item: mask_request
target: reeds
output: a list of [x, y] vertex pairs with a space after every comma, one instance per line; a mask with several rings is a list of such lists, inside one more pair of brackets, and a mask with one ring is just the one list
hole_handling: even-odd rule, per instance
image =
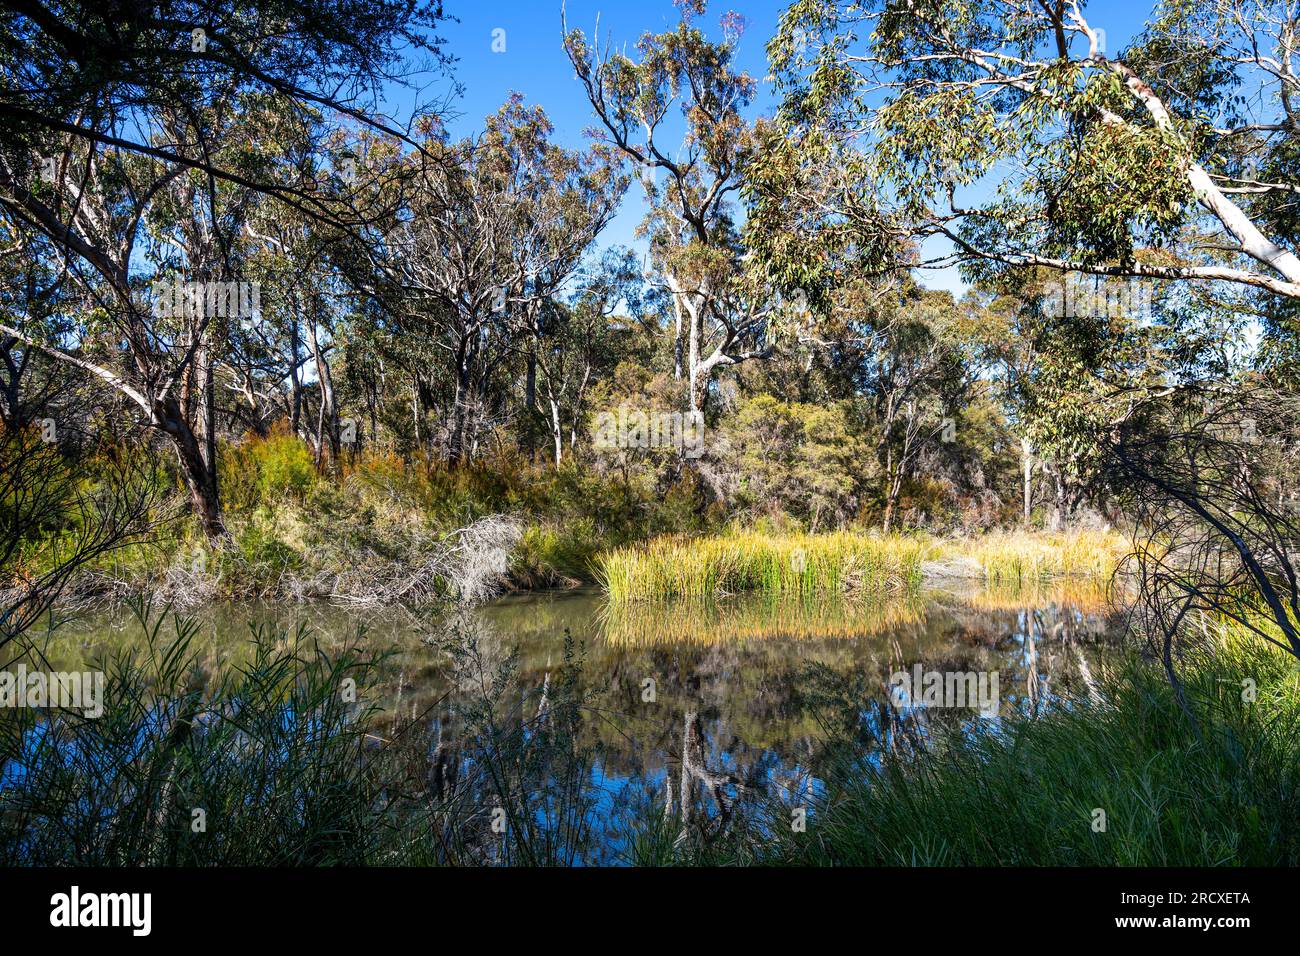
[[[1300, 680], [1289, 656], [1254, 639], [1221, 636], [1213, 650], [1184, 672], [1186, 695], [1201, 724], [1199, 735], [1182, 710], [1161, 669], [1136, 658], [1116, 672], [1101, 675], [1097, 702], [1056, 709], [1039, 719], [1017, 714], [985, 729], [967, 726], [932, 741], [931, 752], [905, 760], [888, 757], [876, 764], [852, 754], [832, 776], [827, 800], [811, 814], [809, 832], [790, 839], [774, 827], [775, 840], [737, 841], [736, 857], [770, 864], [947, 866], [1034, 865], [1148, 866], [1295, 865], [1300, 859], [1296, 821], [1300, 814], [1293, 769], [1300, 756]], [[861, 708], [855, 698], [842, 706]]]
[[598, 579], [614, 603], [675, 597], [703, 599], [725, 594], [758, 591], [784, 595], [811, 595], [829, 592], [877, 592], [903, 590], [920, 584], [922, 565], [933, 549], [923, 538], [899, 536], [881, 537], [852, 531], [818, 535], [800, 534], [777, 536], [752, 532], [737, 532], [718, 536], [698, 538], [661, 537], [601, 554], [597, 559]]
[[[409, 720], [379, 709], [385, 655], [348, 647], [329, 654], [305, 627], [293, 632], [261, 627], [251, 632], [251, 654], [236, 670], [203, 679], [194, 642], [199, 625], [137, 604], [140, 645], [104, 660], [99, 716], [61, 709], [0, 707], [0, 866], [299, 866], [405, 864], [494, 865], [573, 865], [600, 853], [594, 824], [599, 795], [590, 785], [594, 757], [577, 741], [582, 718], [573, 643], [540, 688], [522, 686], [513, 671], [515, 654], [498, 667], [483, 661], [473, 640], [453, 633], [439, 649], [451, 657], [452, 682], [474, 690], [450, 708], [439, 698]], [[504, 834], [496, 829], [498, 813], [509, 821]]]
[[1083, 530], [1054, 533], [997, 533], [966, 541], [947, 544], [944, 549], [955, 556], [973, 559], [982, 569], [989, 584], [1006, 585], [1032, 584], [1057, 576], [1085, 578], [1099, 581], [1111, 578], [1129, 548], [1128, 542], [1116, 533]]
[[972, 561], [988, 584], [1004, 587], [1035, 585], [1059, 576], [1102, 582], [1111, 578], [1128, 548], [1124, 539], [1115, 533], [1082, 530], [1058, 533], [1003, 533], [970, 540], [948, 541], [909, 535], [881, 536], [857, 532], [779, 535], [742, 531], [700, 538], [663, 537], [605, 552], [596, 559], [598, 579], [614, 602], [652, 600], [672, 597], [702, 599], [724, 594], [754, 591], [785, 595], [811, 595], [832, 592], [878, 592], [904, 590], [920, 584], [927, 561]]
[[340, 692], [346, 680], [364, 688], [371, 682], [375, 664], [349, 651], [327, 660], [305, 632], [254, 632], [252, 657], [236, 672], [203, 687], [192, 642], [199, 628], [194, 622], [138, 611], [142, 638], [137, 652], [123, 652], [104, 662], [102, 714], [96, 717], [74, 711], [9, 709], [0, 721], [8, 759], [0, 776], [0, 865], [309, 865], [358, 864], [376, 859], [391, 826], [379, 761], [365, 758], [365, 728], [372, 709]]

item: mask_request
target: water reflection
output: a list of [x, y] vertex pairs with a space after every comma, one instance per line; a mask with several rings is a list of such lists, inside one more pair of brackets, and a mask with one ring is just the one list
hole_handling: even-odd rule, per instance
[[[577, 769], [598, 833], [581, 861], [616, 862], [627, 854], [613, 823], [622, 812], [654, 806], [681, 834], [719, 832], [737, 812], [757, 812], [774, 798], [791, 807], [811, 805], [824, 785], [825, 698], [836, 694], [854, 703], [855, 732], [876, 751], [919, 746], [935, 722], [962, 726], [984, 720], [972, 711], [912, 709], [907, 721], [889, 691], [889, 675], [919, 664], [927, 671], [997, 672], [1001, 694], [998, 713], [1037, 714], [1063, 700], [1097, 695], [1097, 677], [1115, 646], [1121, 618], [1101, 592], [1076, 586], [1026, 593], [932, 591], [906, 598], [804, 602], [755, 597], [612, 607], [592, 592], [538, 593], [510, 597], [478, 610], [438, 618], [399, 612], [365, 617], [322, 606], [213, 608], [204, 613], [193, 647], [209, 675], [240, 664], [249, 652], [249, 627], [270, 622], [289, 631], [306, 622], [326, 651], [354, 641], [360, 627], [368, 647], [391, 650], [378, 685], [364, 690], [368, 700], [381, 703], [385, 720], [373, 730], [377, 747], [392, 739], [418, 740], [420, 786], [436, 800], [475, 788], [482, 731], [475, 716], [485, 678], [510, 666], [517, 684], [516, 724], [535, 734], [559, 694], [568, 637], [580, 660], [570, 698], [580, 703], [576, 734], [583, 762]], [[48, 640], [43, 649], [51, 669], [74, 670], [131, 647], [138, 634], [125, 613], [71, 620]], [[452, 666], [446, 648], [472, 646], [476, 671]]]

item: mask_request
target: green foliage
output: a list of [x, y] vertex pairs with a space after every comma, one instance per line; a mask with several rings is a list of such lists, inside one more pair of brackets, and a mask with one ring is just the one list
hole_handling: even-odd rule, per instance
[[287, 436], [279, 436], [256, 443], [254, 454], [257, 466], [259, 490], [263, 500], [272, 500], [283, 497], [299, 497], [305, 494], [317, 480], [317, 473], [311, 452], [302, 440]]
[[789, 514], [802, 520], [813, 530], [842, 525], [856, 510], [862, 477], [861, 461], [867, 456], [863, 440], [855, 432], [844, 404], [816, 405], [782, 402], [768, 394], [744, 400], [734, 414], [720, 424], [721, 441], [726, 449], [722, 457], [736, 488], [736, 504], [756, 514]]
[[512, 579], [523, 586], [532, 587], [556, 586], [594, 580], [594, 561], [599, 551], [609, 543], [608, 538], [599, 533], [593, 520], [589, 516], [557, 524], [533, 525], [526, 528], [512, 559]]
[[265, 437], [253, 437], [242, 442], [223, 445], [219, 473], [221, 494], [228, 507], [239, 509], [273, 504], [287, 498], [302, 498], [318, 482], [318, 474], [311, 450], [302, 439], [282, 433], [275, 433]]

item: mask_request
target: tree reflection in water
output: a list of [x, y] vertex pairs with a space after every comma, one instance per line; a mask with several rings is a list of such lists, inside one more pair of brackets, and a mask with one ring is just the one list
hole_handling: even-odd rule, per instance
[[[814, 808], [833, 765], [842, 765], [846, 740], [859, 766], [923, 747], [938, 727], [997, 732], [999, 720], [967, 710], [899, 706], [890, 695], [889, 675], [921, 663], [927, 671], [998, 672], [1002, 713], [1041, 714], [1069, 696], [1098, 696], [1096, 675], [1120, 631], [1120, 613], [1095, 589], [1061, 587], [1030, 592], [938, 592], [892, 600], [775, 601], [759, 597], [627, 606], [614, 612], [592, 593], [529, 594], [432, 621], [401, 614], [368, 621], [367, 643], [393, 647], [384, 684], [367, 690], [368, 699], [382, 701], [384, 719], [372, 734], [376, 748], [398, 752], [404, 767], [399, 790], [404, 805], [434, 808], [431, 844], [435, 858], [490, 862], [618, 862], [647, 851], [630, 845], [628, 821], [662, 820], [662, 847], [715, 839], [733, 826], [788, 827], [795, 810]], [[249, 619], [310, 623], [324, 645], [355, 631], [358, 620], [332, 608], [263, 609], [204, 618], [205, 658], [213, 669], [238, 663]], [[111, 619], [91, 618], [75, 623], [46, 652], [55, 668], [126, 638]]]

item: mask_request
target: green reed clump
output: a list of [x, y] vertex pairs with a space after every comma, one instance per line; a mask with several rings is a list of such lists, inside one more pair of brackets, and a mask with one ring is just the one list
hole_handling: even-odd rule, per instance
[[[1075, 703], [1039, 717], [1005, 717], [998, 728], [946, 732], [926, 752], [869, 761], [849, 734], [827, 748], [828, 795], [814, 811], [806, 834], [792, 834], [786, 826], [738, 836], [709, 862], [750, 860], [815, 865], [1054, 865], [1145, 866], [1296, 865], [1300, 857], [1300, 675], [1288, 656], [1257, 644], [1228, 640], [1188, 672], [1185, 686], [1200, 725], [1199, 736], [1160, 669], [1137, 659], [1104, 680], [1100, 704]], [[1242, 692], [1247, 678], [1255, 682], [1258, 698]]]
[[778, 535], [741, 531], [715, 536], [696, 538], [662, 537], [606, 552], [597, 557], [598, 579], [614, 601], [652, 600], [666, 597], [707, 598], [721, 594], [758, 591], [787, 595], [812, 595], [825, 592], [899, 590], [919, 584], [922, 564], [932, 547], [921, 538], [901, 536], [882, 537], [853, 532]]

